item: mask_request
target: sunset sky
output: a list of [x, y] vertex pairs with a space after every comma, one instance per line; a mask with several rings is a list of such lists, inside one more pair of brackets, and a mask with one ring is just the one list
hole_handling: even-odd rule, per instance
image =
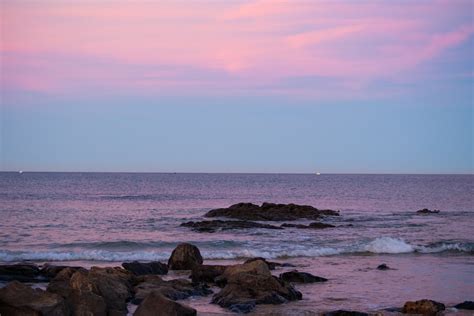
[[0, 170], [245, 172], [473, 173], [473, 47], [474, 39], [474, 1], [133, 1], [0, 0], [1, 112]]

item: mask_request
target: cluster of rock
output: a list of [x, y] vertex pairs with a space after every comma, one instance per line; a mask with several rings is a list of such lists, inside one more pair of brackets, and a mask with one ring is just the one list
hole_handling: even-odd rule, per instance
[[423, 209], [421, 209], [416, 212], [418, 214], [436, 214], [440, 213], [440, 210], [432, 210], [425, 208]]
[[306, 229], [319, 229], [335, 227], [335, 226], [319, 222], [313, 222], [308, 225], [284, 223], [278, 226], [269, 224], [254, 222], [257, 221], [292, 221], [301, 219], [312, 220], [319, 220], [325, 216], [338, 216], [339, 212], [331, 210], [320, 210], [311, 206], [305, 205], [264, 203], [260, 206], [250, 203], [239, 203], [226, 208], [214, 209], [206, 213], [204, 217], [222, 217], [231, 219], [233, 220], [208, 220], [195, 222], [193, 221], [182, 223], [181, 226], [190, 228], [198, 232], [214, 232], [218, 230], [243, 229], [252, 228], [275, 229], [293, 228]]

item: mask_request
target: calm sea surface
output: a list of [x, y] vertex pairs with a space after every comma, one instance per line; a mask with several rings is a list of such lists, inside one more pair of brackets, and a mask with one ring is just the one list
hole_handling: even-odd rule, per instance
[[[127, 260], [166, 260], [178, 242], [195, 243], [209, 262], [240, 262], [243, 257], [261, 256], [297, 264], [298, 268], [331, 279], [325, 284], [299, 286], [306, 299], [280, 307], [289, 314], [319, 309], [346, 308], [369, 310], [398, 306], [408, 299], [431, 298], [450, 304], [474, 298], [474, 175], [338, 175], [244, 174], [164, 174], [100, 173], [25, 173], [0, 173], [0, 262], [35, 261], [111, 265]], [[317, 230], [286, 229], [281, 231], [259, 229], [198, 234], [178, 225], [184, 221], [201, 220], [204, 213], [213, 208], [225, 207], [238, 202], [266, 202], [308, 204], [316, 207], [340, 210], [342, 216], [324, 220], [339, 227], [333, 229]], [[195, 298], [188, 301], [202, 313], [225, 313], [219, 307], [208, 305], [210, 298]], [[417, 215], [416, 210], [426, 208], [442, 210], [438, 215]], [[381, 272], [373, 268], [384, 261], [395, 269]], [[275, 307], [262, 307], [256, 311], [269, 310]]]

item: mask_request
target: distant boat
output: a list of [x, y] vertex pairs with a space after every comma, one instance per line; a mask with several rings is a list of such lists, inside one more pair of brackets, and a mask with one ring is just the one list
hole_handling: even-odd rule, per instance
[[318, 176], [322, 174], [320, 172], [316, 172], [316, 176], [317, 174]]
[[21, 170], [19, 170], [19, 174], [22, 174], [24, 172]]

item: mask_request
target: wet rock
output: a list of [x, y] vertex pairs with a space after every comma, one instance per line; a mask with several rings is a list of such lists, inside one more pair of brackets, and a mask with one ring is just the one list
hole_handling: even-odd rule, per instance
[[17, 315], [21, 316], [30, 315], [44, 315], [57, 316], [68, 315], [70, 311], [62, 296], [39, 289], [34, 289], [17, 281], [13, 281], [5, 287], [0, 289], [0, 315]]
[[382, 264], [381, 264], [378, 266], [377, 267], [378, 270], [382, 270], [382, 271], [386, 270], [390, 270], [390, 267], [384, 263]]
[[304, 272], [300, 272], [296, 270], [292, 270], [294, 271], [291, 271], [280, 274], [280, 279], [287, 282], [298, 283], [307, 283], [324, 282], [329, 281], [325, 278], [315, 276], [309, 273]]
[[264, 258], [260, 257], [256, 257], [254, 258], [247, 259], [244, 263], [249, 263], [257, 260], [261, 260], [265, 262], [270, 270], [275, 270], [276, 267], [294, 267], [296, 266], [289, 263], [283, 263], [268, 261]]
[[[103, 316], [107, 316], [107, 305], [103, 297], [92, 292], [83, 292], [75, 290], [70, 293], [70, 294], [66, 300], [73, 311], [73, 315], [86, 315]], [[124, 314], [122, 312], [118, 314]]]
[[441, 303], [432, 300], [422, 299], [424, 300], [414, 301], [409, 301], [405, 303], [403, 307], [402, 312], [408, 314], [436, 315], [439, 312], [445, 310], [445, 305]]
[[436, 214], [440, 213], [440, 210], [432, 210], [425, 208], [424, 209], [418, 210], [417, 213], [420, 214]]
[[11, 265], [0, 265], [0, 281], [12, 281], [14, 280], [22, 282], [38, 282], [41, 278], [40, 273], [40, 269], [36, 265], [30, 264], [15, 264]]
[[271, 275], [270, 271], [266, 263], [261, 260], [257, 260], [252, 262], [228, 267], [220, 278], [226, 281], [223, 289], [213, 297], [212, 302], [230, 310], [240, 312], [248, 312], [254, 308], [256, 304], [281, 304], [289, 301], [302, 299], [301, 293], [297, 291], [289, 284]]
[[40, 273], [44, 278], [48, 279], [52, 279], [63, 270], [67, 268], [76, 271], [84, 268], [79, 267], [61, 266], [46, 264], [44, 265], [43, 265], [40, 271]]
[[308, 225], [300, 224], [295, 224], [285, 223], [281, 225], [281, 227], [286, 228], [290, 228], [309, 229], [317, 229], [332, 228], [336, 227], [336, 226], [319, 222], [313, 222]]
[[337, 311], [332, 311], [324, 313], [323, 312], [323, 316], [369, 316], [369, 314], [362, 312], [355, 311], [339, 310], [335, 310]]
[[191, 278], [193, 283], [213, 283], [215, 282], [215, 278], [221, 276], [224, 272], [227, 267], [228, 266], [218, 265], [197, 265], [192, 269], [191, 274]]
[[196, 231], [201, 232], [207, 232], [211, 233], [215, 232], [219, 230], [244, 229], [256, 228], [271, 229], [282, 229], [281, 227], [272, 225], [253, 222], [252, 221], [232, 220], [225, 221], [223, 220], [214, 220], [210, 221], [206, 221], [194, 222], [192, 221], [183, 223], [179, 226], [189, 227]]
[[136, 261], [132, 261], [134, 262], [126, 262], [122, 263], [123, 268], [126, 270], [131, 272], [136, 275], [144, 275], [151, 274], [160, 275], [164, 275], [168, 273], [168, 269], [167, 265], [157, 261], [145, 263], [143, 263]]
[[474, 310], [474, 302], [472, 301], [465, 301], [463, 302], [458, 304], [454, 306], [455, 308], [459, 309], [470, 310]]
[[192, 244], [186, 243], [182, 243], [177, 246], [173, 251], [168, 261], [168, 268], [171, 270], [191, 270], [194, 266], [199, 265], [203, 263], [203, 259], [198, 248]]
[[213, 293], [205, 284], [194, 284], [185, 279], [178, 279], [166, 281], [155, 275], [147, 275], [138, 278], [138, 284], [133, 289], [134, 297], [131, 303], [138, 304], [152, 292], [156, 292], [172, 300], [176, 300], [185, 299], [191, 296], [205, 296]]
[[49, 283], [47, 289], [48, 292], [55, 293], [60, 295], [65, 298], [69, 296], [72, 290], [70, 284], [70, 280], [73, 274], [78, 271], [82, 271], [83, 273], [87, 273], [87, 269], [81, 268], [77, 269], [69, 267], [64, 269], [63, 269], [58, 273], [56, 275]]
[[136, 316], [153, 316], [157, 315], [178, 316], [193, 316], [197, 314], [196, 310], [192, 308], [182, 304], [173, 301], [156, 292], [151, 292], [143, 301], [139, 306], [133, 315]]
[[336, 211], [330, 210], [319, 210], [311, 206], [306, 205], [284, 204], [264, 203], [260, 206], [250, 203], [239, 203], [226, 208], [215, 209], [206, 213], [204, 217], [225, 217], [243, 220], [266, 221], [279, 221], [303, 219], [318, 219], [322, 216], [329, 215], [336, 216], [340, 214]]

